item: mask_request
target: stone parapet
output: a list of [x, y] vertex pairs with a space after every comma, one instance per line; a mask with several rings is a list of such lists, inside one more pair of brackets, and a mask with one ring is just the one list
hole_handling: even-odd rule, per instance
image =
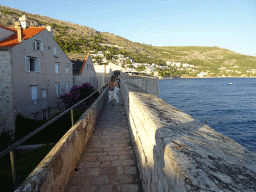
[[64, 191], [67, 184], [69, 180], [72, 176], [82, 154], [86, 147], [85, 147], [89, 140], [92, 135], [93, 131], [101, 112], [107, 101], [108, 93], [108, 89], [106, 89], [92, 105], [90, 108], [85, 111], [85, 112], [76, 123], [59, 141], [28, 177], [19, 187], [15, 192], [47, 191]]
[[150, 93], [156, 96], [157, 97], [159, 97], [159, 79], [155, 77], [143, 76], [133, 75], [126, 76], [128, 75], [126, 75], [122, 77], [125, 78], [126, 82], [130, 82], [135, 84], [136, 85], [149, 93]]
[[256, 154], [247, 149], [233, 140], [217, 132], [208, 126], [199, 122], [188, 115], [171, 106], [160, 99], [144, 90], [134, 82], [123, 76], [121, 78], [121, 92], [124, 99], [125, 108], [129, 124], [132, 141], [135, 151], [143, 187], [144, 191], [160, 192], [167, 191], [256, 191]]

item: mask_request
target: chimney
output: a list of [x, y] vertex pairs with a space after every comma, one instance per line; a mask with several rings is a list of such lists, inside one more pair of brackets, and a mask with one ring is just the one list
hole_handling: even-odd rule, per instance
[[17, 29], [20, 24], [19, 22], [15, 22], [15, 27], [14, 25], [15, 29]]
[[25, 29], [29, 27], [30, 25], [30, 20], [26, 17], [28, 16], [24, 15], [23, 16], [19, 18], [19, 22], [21, 23], [23, 29]]
[[[17, 32], [18, 42], [22, 42], [23, 36], [23, 27], [22, 29], [20, 22], [17, 27]], [[16, 27], [16, 22], [15, 25]]]
[[53, 36], [53, 28], [50, 26], [46, 26], [46, 28], [51, 35]]

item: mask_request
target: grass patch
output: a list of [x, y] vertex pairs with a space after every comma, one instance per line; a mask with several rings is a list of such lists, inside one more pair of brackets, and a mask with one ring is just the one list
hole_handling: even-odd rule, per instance
[[[41, 131], [39, 132], [24, 143], [22, 145], [45, 144], [41, 147], [33, 150], [25, 154], [21, 154], [18, 150], [16, 155], [17, 157], [17, 167], [19, 182], [20, 185], [37, 166], [49, 152], [52, 148], [71, 127], [71, 112], [67, 113]], [[42, 125], [48, 121], [34, 120], [26, 118], [20, 115], [18, 115], [15, 122], [16, 124], [16, 141], [22, 138]], [[0, 180], [6, 185], [5, 192], [13, 191], [13, 187], [12, 172], [11, 166], [10, 155], [6, 155], [0, 159], [0, 165], [1, 169], [0, 174]], [[74, 123], [79, 119], [86, 109], [74, 109]], [[53, 115], [52, 119], [60, 114], [60, 113]], [[54, 145], [49, 144], [54, 142]]]
[[[49, 142], [50, 143], [55, 143], [60, 140], [63, 135], [71, 128], [71, 112], [68, 112], [57, 120], [32, 137], [26, 141], [23, 145], [42, 144]], [[24, 117], [20, 115], [19, 114], [16, 118], [16, 135], [15, 140], [17, 141], [22, 138], [29, 134], [31, 132], [38, 128], [42, 125], [46, 123], [47, 121], [29, 119]], [[74, 123], [78, 120], [85, 111], [87, 109], [75, 109], [74, 112]], [[59, 115], [61, 113], [57, 113], [56, 115], [51, 118], [53, 118]]]

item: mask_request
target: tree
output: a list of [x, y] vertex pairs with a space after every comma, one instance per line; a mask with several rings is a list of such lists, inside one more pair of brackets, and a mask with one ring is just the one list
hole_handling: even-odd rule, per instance
[[138, 66], [136, 69], [136, 71], [144, 71], [145, 70], [145, 66]]
[[105, 56], [107, 60], [111, 60], [111, 55], [109, 54], [105, 54]]
[[133, 65], [129, 64], [126, 66], [129, 68], [134, 68]]
[[[65, 105], [66, 109], [67, 109], [74, 105], [80, 101], [87, 97], [94, 92], [94, 88], [88, 83], [85, 83], [80, 86], [75, 85], [71, 88], [70, 92], [60, 96], [60, 97]], [[96, 93], [88, 99], [80, 104], [80, 105], [76, 107], [76, 109], [80, 108], [81, 109], [87, 109], [96, 99], [99, 95], [98, 91], [97, 93]]]

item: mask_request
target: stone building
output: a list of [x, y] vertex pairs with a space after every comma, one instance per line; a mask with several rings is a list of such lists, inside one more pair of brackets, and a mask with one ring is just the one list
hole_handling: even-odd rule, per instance
[[29, 27], [30, 22], [24, 14], [15, 25], [15, 27], [10, 27], [10, 28], [0, 25], [0, 109], [0, 130], [7, 129], [15, 130], [14, 123], [16, 114], [20, 114], [28, 118], [41, 120], [43, 119], [47, 119], [59, 109], [61, 102], [59, 97], [70, 89], [73, 84], [72, 63], [67, 56], [61, 49], [53, 37], [53, 32], [51, 26], [43, 27]]
[[88, 83], [92, 86], [93, 86], [96, 91], [98, 88], [98, 80], [91, 57], [89, 53], [88, 53], [85, 58], [83, 62], [79, 60], [73, 61], [75, 60], [72, 60], [73, 66], [73, 79], [74, 85], [81, 85], [84, 83]]

